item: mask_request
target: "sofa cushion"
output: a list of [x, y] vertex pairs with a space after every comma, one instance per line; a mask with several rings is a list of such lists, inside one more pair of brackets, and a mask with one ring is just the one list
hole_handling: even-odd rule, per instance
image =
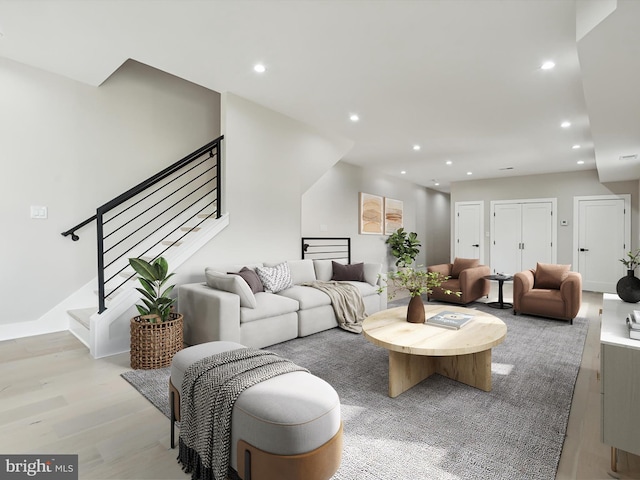
[[244, 279], [251, 289], [254, 294], [259, 292], [263, 292], [264, 288], [262, 283], [260, 279], [255, 270], [245, 267], [244, 267], [238, 272], [227, 272], [230, 274], [238, 275]]
[[458, 278], [461, 272], [469, 268], [477, 267], [479, 264], [479, 259], [467, 259], [455, 257], [451, 272], [451, 278]]
[[364, 280], [368, 283], [373, 286], [377, 285], [379, 281], [379, 276], [381, 272], [382, 268], [382, 264], [378, 263], [364, 263]]
[[312, 282], [316, 280], [315, 272], [314, 268], [313, 261], [309, 259], [303, 260], [297, 260], [287, 261], [289, 268], [291, 276], [291, 280], [294, 285], [298, 285], [303, 283]]
[[355, 281], [364, 282], [364, 263], [349, 264], [347, 265], [332, 261], [332, 276], [331, 280], [336, 281]]
[[378, 287], [372, 285], [367, 282], [348, 281], [348, 283], [356, 287], [360, 293], [362, 297], [373, 295], [378, 295]]
[[276, 293], [280, 291], [291, 287], [292, 285], [291, 275], [288, 264], [285, 261], [272, 267], [256, 267], [256, 272], [260, 278], [264, 286], [265, 291], [268, 292]]
[[561, 284], [567, 277], [571, 265], [548, 264], [538, 263], [537, 264], [534, 277], [534, 288], [545, 289], [559, 289]]
[[[320, 281], [331, 281], [333, 274], [332, 260], [318, 260], [314, 259], [313, 263], [315, 271], [316, 279]], [[339, 262], [342, 263], [347, 263], [345, 262]]]
[[234, 274], [229, 274], [216, 271], [210, 268], [205, 269], [206, 282], [209, 287], [238, 295], [240, 298], [240, 306], [252, 309], [256, 307], [256, 300], [254, 295], [249, 286], [242, 277]]
[[318, 289], [306, 286], [294, 285], [293, 287], [279, 292], [277, 295], [293, 299], [299, 302], [300, 310], [307, 310], [321, 306], [330, 305], [331, 303], [329, 296]]
[[244, 323], [267, 318], [274, 317], [290, 313], [296, 313], [299, 309], [299, 304], [296, 300], [279, 295], [275, 295], [271, 293], [263, 292], [255, 294], [256, 308], [240, 308], [240, 323]]

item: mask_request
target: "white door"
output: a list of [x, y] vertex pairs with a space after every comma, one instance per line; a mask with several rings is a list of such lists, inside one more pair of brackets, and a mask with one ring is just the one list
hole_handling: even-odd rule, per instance
[[[583, 289], [592, 291], [613, 293], [617, 282], [626, 272], [626, 267], [618, 260], [625, 256], [627, 251], [631, 250], [630, 239], [630, 221], [629, 217], [630, 203], [630, 195], [618, 196], [578, 197], [574, 203], [574, 218], [577, 218], [577, 224], [574, 228], [574, 269], [580, 272], [583, 278]], [[575, 237], [577, 231], [577, 245], [575, 245]]]
[[552, 229], [554, 222], [553, 217], [552, 206], [550, 202], [543, 202], [539, 203], [528, 203], [522, 204], [522, 250], [521, 263], [519, 271], [535, 268], [538, 262], [543, 263], [553, 263], [552, 248], [553, 250], [553, 234]]
[[521, 247], [521, 225], [522, 217], [520, 204], [510, 203], [505, 204], [496, 204], [494, 208], [492, 222], [493, 226], [491, 252], [491, 262], [494, 273], [502, 273], [511, 275], [520, 271]]
[[483, 231], [484, 227], [483, 222], [484, 202], [456, 202], [455, 207], [455, 256], [461, 258], [478, 258], [481, 264], [483, 263], [484, 255]]
[[491, 265], [494, 273], [502, 273], [512, 275], [518, 272], [536, 267], [536, 263], [556, 263], [556, 248], [555, 244], [557, 233], [553, 213], [555, 209], [555, 199], [532, 199], [528, 200], [498, 201], [492, 202]]

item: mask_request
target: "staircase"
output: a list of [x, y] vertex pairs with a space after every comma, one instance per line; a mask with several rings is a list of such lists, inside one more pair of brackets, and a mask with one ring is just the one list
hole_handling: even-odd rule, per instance
[[97, 209], [96, 215], [62, 234], [78, 242], [77, 230], [95, 221], [97, 228], [97, 276], [49, 312], [52, 318], [67, 315], [70, 331], [88, 347], [92, 356], [98, 358], [129, 351], [129, 320], [138, 314], [135, 306], [141, 295], [134, 289], [140, 285], [127, 259], [138, 256], [148, 261], [163, 256], [168, 262], [172, 272], [229, 224], [229, 217], [220, 213], [221, 185], [220, 174], [220, 137]]

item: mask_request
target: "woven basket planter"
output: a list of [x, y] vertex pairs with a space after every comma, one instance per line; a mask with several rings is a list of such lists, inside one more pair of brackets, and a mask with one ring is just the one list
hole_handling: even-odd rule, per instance
[[131, 346], [130, 355], [131, 369], [154, 369], [170, 366], [173, 356], [183, 348], [183, 314], [171, 313], [168, 322], [152, 323], [138, 316], [131, 319], [130, 326]]

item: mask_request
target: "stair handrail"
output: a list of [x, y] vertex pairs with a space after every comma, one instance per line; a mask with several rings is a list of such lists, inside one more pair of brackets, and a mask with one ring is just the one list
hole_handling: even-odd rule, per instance
[[[62, 233], [63, 237], [71, 235], [73, 242], [80, 239], [75, 231], [96, 220], [97, 246], [97, 261], [98, 313], [102, 313], [106, 308], [106, 292], [105, 269], [114, 262], [105, 265], [105, 256], [110, 249], [105, 250], [105, 239], [111, 235], [104, 236], [104, 227], [107, 222], [114, 219], [141, 201], [136, 201], [109, 219], [104, 220], [104, 215], [143, 194], [145, 198], [148, 198], [190, 172], [200, 168], [210, 159], [214, 158], [214, 165], [190, 180], [186, 180], [189, 184], [201, 178], [207, 171], [215, 170], [215, 186], [209, 193], [215, 192], [214, 200], [203, 207], [190, 217], [187, 221], [193, 218], [209, 206], [215, 203], [215, 213], [207, 214], [207, 218], [213, 217], [217, 219], [221, 218], [221, 157], [220, 144], [225, 136], [221, 136], [203, 146], [176, 162], [97, 208], [96, 214], [70, 229]], [[173, 206], [184, 200], [212, 180], [207, 180], [199, 187], [179, 199]], [[207, 196], [207, 192], [185, 208], [192, 207]], [[172, 176], [170, 180], [149, 193], [148, 190]], [[126, 281], [110, 290], [109, 296], [124, 285]], [[151, 220], [157, 220], [162, 214], [167, 213], [169, 209], [165, 209]], [[144, 255], [152, 248], [150, 247], [146, 251], [134, 253], [135, 256]], [[169, 222], [165, 222], [150, 234], [157, 232]], [[184, 187], [180, 185], [169, 197]], [[184, 222], [169, 233], [173, 233], [184, 224]], [[115, 258], [126, 258], [126, 252]], [[146, 222], [142, 227], [137, 227], [137, 231], [150, 224]], [[210, 157], [202, 159], [208, 152]], [[179, 214], [174, 216], [169, 220], [176, 219]], [[124, 271], [123, 267], [117, 273]], [[111, 281], [114, 275], [106, 281]], [[180, 239], [187, 235], [187, 231]], [[160, 244], [160, 239], [155, 245]], [[177, 240], [170, 245], [176, 244]], [[134, 219], [140, 216], [136, 215]]]
[[[147, 179], [106, 203], [98, 207], [96, 215], [92, 216], [75, 226], [60, 234], [65, 237], [71, 235], [72, 241], [78, 241], [80, 237], [76, 233], [77, 230], [89, 224], [98, 218], [99, 211], [103, 214], [109, 211], [127, 201], [151, 186], [159, 182], [172, 174], [184, 166], [189, 164], [206, 152], [218, 146], [225, 136], [222, 135], [161, 171]], [[218, 176], [218, 182], [220, 182], [220, 176]], [[218, 219], [220, 214], [218, 211]]]

